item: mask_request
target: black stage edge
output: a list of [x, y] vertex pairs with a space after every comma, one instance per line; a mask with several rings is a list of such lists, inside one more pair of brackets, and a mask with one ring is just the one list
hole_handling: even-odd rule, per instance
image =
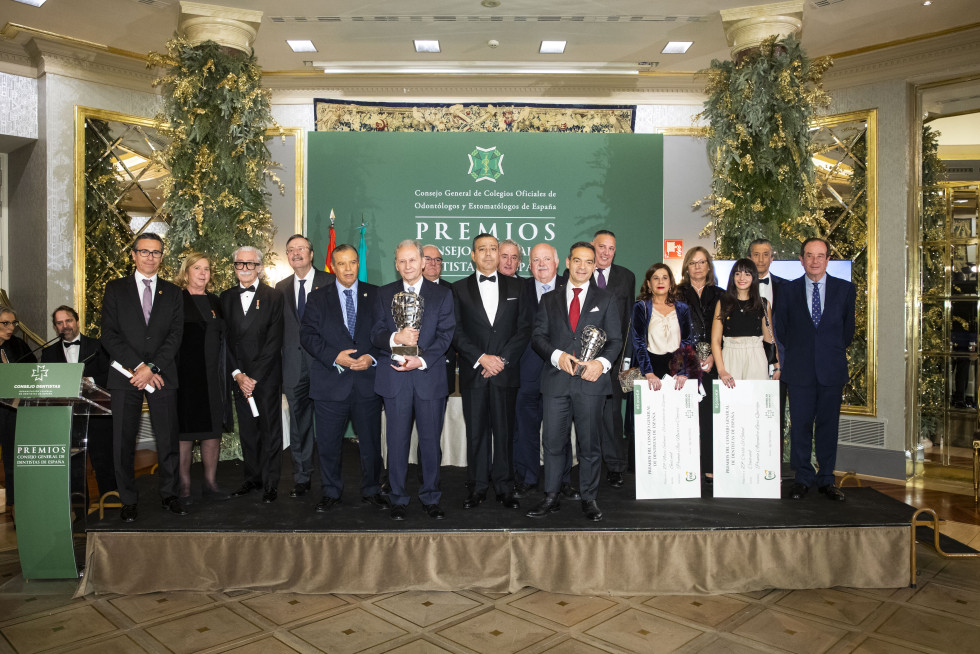
[[[289, 452], [285, 453], [278, 501], [263, 505], [260, 492], [222, 502], [200, 500], [199, 486], [186, 517], [162, 511], [154, 475], [137, 479], [140, 492], [139, 520], [130, 524], [121, 523], [118, 510], [107, 511], [104, 519], [89, 522], [86, 576], [78, 593], [239, 588], [287, 589], [302, 592], [380, 592], [399, 588], [515, 590], [523, 585], [564, 592], [732, 592], [774, 587], [787, 588], [832, 586], [896, 587], [909, 584], [910, 524], [914, 508], [868, 488], [846, 488], [847, 502], [832, 502], [814, 491], [801, 501], [725, 499], [635, 500], [631, 475], [624, 487], [616, 491], [602, 481], [598, 501], [605, 518], [596, 524], [585, 519], [578, 501], [563, 501], [561, 511], [541, 519], [528, 518], [523, 513], [541, 498], [540, 491], [521, 501], [521, 510], [506, 509], [489, 494], [488, 501], [475, 509], [463, 509], [466, 474], [463, 468], [443, 467], [441, 483], [446, 520], [430, 519], [413, 497], [406, 521], [392, 521], [385, 512], [361, 502], [356, 443], [346, 442], [344, 463], [345, 491], [341, 505], [322, 515], [312, 509], [320, 497], [318, 478], [304, 498], [289, 498], [292, 483]], [[327, 565], [344, 569], [316, 581], [303, 573], [322, 552], [336, 547]], [[181, 553], [197, 538], [201, 538], [201, 568], [183, 578]], [[242, 483], [240, 462], [221, 462], [218, 482], [231, 491]], [[125, 561], [169, 570], [135, 577], [104, 568]], [[140, 564], [140, 544], [165, 555], [175, 543], [174, 566], [151, 558]], [[237, 557], [267, 557], [273, 551], [280, 553], [251, 572], [236, 567]], [[352, 566], [393, 567], [381, 578], [359, 579]], [[571, 572], [577, 565], [590, 566], [594, 556], [602, 556], [601, 572], [577, 579]], [[436, 558], [398, 582], [398, 555], [414, 567], [428, 556]], [[418, 489], [417, 467], [409, 466], [409, 489]], [[200, 464], [193, 465], [192, 476], [200, 480]], [[287, 560], [304, 552], [311, 560]], [[539, 570], [550, 568], [546, 578], [538, 577]], [[208, 562], [212, 550], [219, 559]]]

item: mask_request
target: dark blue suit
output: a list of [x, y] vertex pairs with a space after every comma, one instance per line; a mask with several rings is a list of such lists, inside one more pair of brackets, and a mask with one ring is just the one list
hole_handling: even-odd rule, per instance
[[407, 505], [406, 477], [412, 429], [413, 410], [418, 433], [423, 482], [418, 496], [424, 505], [436, 504], [440, 501], [439, 478], [441, 459], [440, 439], [448, 393], [445, 359], [455, 328], [453, 293], [445, 287], [421, 278], [416, 288], [425, 305], [418, 342], [426, 368], [399, 372], [392, 368], [390, 338], [398, 330], [392, 317], [391, 304], [395, 294], [405, 290], [405, 283], [400, 280], [379, 288], [373, 316], [372, 342], [379, 350], [375, 390], [383, 399], [385, 408], [389, 479], [391, 487], [390, 499], [394, 505]]
[[367, 353], [378, 361], [381, 352], [370, 342], [378, 290], [376, 286], [365, 282], [356, 282], [355, 323], [353, 338], [348, 330], [341, 303], [347, 301], [338, 291], [337, 283], [332, 281], [309, 294], [299, 332], [300, 343], [311, 358], [309, 398], [314, 402], [316, 441], [320, 466], [321, 486], [323, 497], [340, 499], [343, 491], [341, 471], [343, 438], [349, 418], [358, 434], [361, 465], [361, 497], [373, 496], [379, 492], [382, 466], [380, 438], [381, 424], [381, 398], [375, 393], [376, 365], [363, 370], [338, 369], [334, 362], [342, 351], [356, 349], [350, 356], [355, 359]]
[[[805, 276], [780, 286], [778, 301], [774, 302], [774, 325], [776, 336], [784, 350], [781, 379], [788, 385], [791, 423], [791, 450], [790, 459], [796, 481], [805, 485], [825, 486], [833, 483], [837, 451], [839, 418], [843, 386], [849, 381], [846, 351], [852, 340], [855, 328], [855, 286], [849, 282], [825, 275], [825, 294], [820, 322], [815, 327], [807, 304]], [[811, 462], [811, 440], [815, 441], [819, 472], [815, 472]]]

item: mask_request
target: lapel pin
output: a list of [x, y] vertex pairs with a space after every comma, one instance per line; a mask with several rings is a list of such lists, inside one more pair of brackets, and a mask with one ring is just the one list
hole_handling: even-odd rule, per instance
[[161, 295], [163, 294], [163, 291], [162, 290], [158, 290], [158, 294]]
[[256, 310], [258, 310], [260, 305], [260, 302], [257, 298], [256, 300]]
[[216, 319], [216, 314], [214, 310], [211, 311], [212, 315], [212, 318], [215, 319]]

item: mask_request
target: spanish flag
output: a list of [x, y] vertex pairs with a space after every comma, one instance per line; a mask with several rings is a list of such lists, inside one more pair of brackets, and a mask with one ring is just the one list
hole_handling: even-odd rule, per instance
[[333, 209], [331, 209], [330, 216], [329, 241], [324, 268], [328, 272], [333, 272], [331, 265], [331, 261], [332, 253], [336, 247], [335, 238], [335, 214]]

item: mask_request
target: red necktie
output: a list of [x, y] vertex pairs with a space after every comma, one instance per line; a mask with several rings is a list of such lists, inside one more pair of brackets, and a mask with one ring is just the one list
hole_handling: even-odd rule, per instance
[[582, 290], [581, 288], [573, 288], [573, 298], [569, 310], [569, 322], [573, 332], [576, 330], [581, 310], [579, 296]]

